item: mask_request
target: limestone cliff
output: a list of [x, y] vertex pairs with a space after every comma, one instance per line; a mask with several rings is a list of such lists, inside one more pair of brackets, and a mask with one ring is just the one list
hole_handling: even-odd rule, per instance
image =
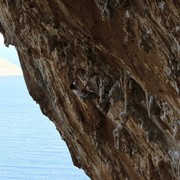
[[[40, 106], [42, 112], [50, 118], [55, 124], [62, 137], [67, 142], [74, 164], [85, 171], [93, 180], [148, 179], [165, 180], [178, 179], [180, 175], [179, 161], [180, 157], [180, 57], [180, 1], [170, 0], [161, 1], [157, 0], [150, 1], [146, 0], [80, 0], [76, 1], [70, 0], [30, 0], [26, 1], [22, 0], [13, 1], [7, 0], [0, 0], [0, 32], [4, 35], [6, 47], [10, 44], [14, 45], [17, 49], [29, 93]], [[86, 85], [100, 96], [99, 101], [83, 101], [72, 92], [69, 86], [75, 79], [81, 87]]]

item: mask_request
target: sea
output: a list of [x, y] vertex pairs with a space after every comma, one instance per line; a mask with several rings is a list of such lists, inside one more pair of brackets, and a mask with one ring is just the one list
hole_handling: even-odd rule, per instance
[[69, 152], [66, 145], [60, 136], [53, 123], [41, 113], [39, 106], [34, 102], [28, 93], [23, 77], [24, 76], [0, 76], [0, 180], [90, 180], [83, 170], [79, 169], [73, 165]]

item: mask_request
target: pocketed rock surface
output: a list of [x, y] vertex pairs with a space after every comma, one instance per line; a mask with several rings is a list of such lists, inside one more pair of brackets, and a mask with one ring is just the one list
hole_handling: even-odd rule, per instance
[[[0, 31], [4, 37], [6, 46], [14, 45], [17, 49], [25, 80], [30, 94], [39, 105], [43, 113], [53, 121], [62, 137], [67, 143], [74, 165], [83, 169], [92, 180], [121, 180], [125, 179], [140, 180], [150, 179], [154, 180], [177, 180], [180, 176], [180, 88], [180, 1], [174, 1], [166, 0], [162, 1], [156, 0], [151, 1], [145, 0], [80, 0], [76, 1], [68, 0], [19, 0], [15, 1], [5, 0], [0, 0]], [[85, 85], [99, 95], [100, 99], [96, 100], [83, 101], [72, 92], [69, 85], [75, 80], [82, 89]]]

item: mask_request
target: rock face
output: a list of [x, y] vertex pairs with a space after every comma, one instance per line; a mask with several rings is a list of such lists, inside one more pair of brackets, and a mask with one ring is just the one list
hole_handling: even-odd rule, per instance
[[[76, 1], [68, 0], [40, 0], [18, 1], [0, 0], [0, 32], [4, 35], [6, 47], [10, 44], [14, 45], [17, 49], [29, 93], [40, 106], [42, 112], [50, 118], [55, 124], [62, 137], [66, 142], [69, 148], [75, 166], [85, 169], [86, 174], [94, 180], [147, 179], [165, 180], [178, 179], [180, 175], [179, 161], [180, 157], [180, 60], [180, 2], [167, 0], [162, 1], [156, 0], [152, 1], [142, 0], [93, 0], [89, 1], [81, 0]], [[100, 100], [83, 101], [73, 93], [69, 86], [75, 80], [82, 87], [86, 85], [100, 96]]]

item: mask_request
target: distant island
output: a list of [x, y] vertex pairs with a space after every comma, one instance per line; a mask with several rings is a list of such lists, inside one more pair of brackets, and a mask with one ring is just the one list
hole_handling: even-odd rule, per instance
[[13, 76], [22, 75], [22, 71], [21, 68], [20, 68], [16, 65], [5, 59], [1, 59], [0, 57], [0, 76]]

